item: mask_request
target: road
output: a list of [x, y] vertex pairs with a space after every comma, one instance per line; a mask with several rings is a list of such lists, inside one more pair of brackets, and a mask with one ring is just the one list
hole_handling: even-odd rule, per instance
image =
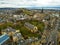
[[57, 32], [59, 25], [59, 23], [60, 19], [56, 19], [55, 24], [54, 22], [54, 26], [52, 30], [48, 39], [48, 41], [47, 45], [54, 44], [52, 45], [57, 45]]

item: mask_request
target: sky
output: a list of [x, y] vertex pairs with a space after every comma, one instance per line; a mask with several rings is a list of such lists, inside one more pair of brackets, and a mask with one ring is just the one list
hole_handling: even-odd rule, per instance
[[0, 8], [5, 7], [13, 7], [17, 8], [28, 7], [60, 7], [60, 0], [0, 0]]

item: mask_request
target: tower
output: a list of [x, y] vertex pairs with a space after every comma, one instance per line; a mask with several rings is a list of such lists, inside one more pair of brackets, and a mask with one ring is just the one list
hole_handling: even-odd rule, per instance
[[41, 13], [43, 13], [43, 7], [41, 10]]

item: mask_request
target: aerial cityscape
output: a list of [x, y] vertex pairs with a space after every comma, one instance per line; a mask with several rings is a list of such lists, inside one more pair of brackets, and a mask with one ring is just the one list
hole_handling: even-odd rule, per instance
[[52, 9], [53, 10], [49, 9], [42, 9], [44, 8], [40, 9], [32, 9], [20, 8], [18, 9], [14, 8], [16, 9], [5, 8], [1, 8], [0, 13], [0, 45], [60, 45], [60, 10], [56, 10]]
[[0, 0], [0, 45], [60, 45], [60, 1], [58, 0], [53, 0], [55, 1], [49, 0], [28, 0], [30, 1], [26, 0], [25, 1], [23, 0], [12, 0], [14, 1], [10, 0]]

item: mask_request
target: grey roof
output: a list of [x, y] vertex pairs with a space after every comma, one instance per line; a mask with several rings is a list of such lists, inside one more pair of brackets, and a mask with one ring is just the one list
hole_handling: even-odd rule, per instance
[[18, 37], [20, 40], [22, 37], [21, 33], [17, 33], [19, 32], [16, 33], [12, 36]]
[[33, 29], [35, 26], [27, 22], [26, 21], [25, 26], [31, 29]]
[[15, 32], [16, 30], [10, 27], [9, 27], [4, 30], [1, 31], [10, 32]]

